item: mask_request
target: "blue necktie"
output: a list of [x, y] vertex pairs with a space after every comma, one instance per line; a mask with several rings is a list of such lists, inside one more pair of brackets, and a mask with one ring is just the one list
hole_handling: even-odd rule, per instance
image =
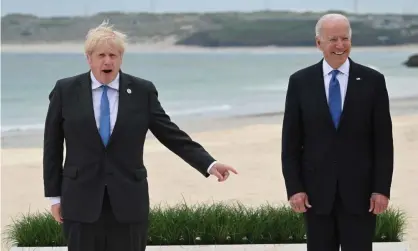
[[105, 85], [102, 85], [103, 92], [102, 94], [100, 108], [100, 119], [99, 132], [103, 142], [105, 146], [106, 146], [110, 137], [110, 113], [109, 102], [107, 94], [107, 91], [109, 87]]
[[330, 81], [329, 88], [329, 107], [333, 122], [334, 122], [335, 128], [337, 128], [339, 123], [342, 107], [341, 109], [342, 103], [341, 98], [340, 85], [338, 80], [336, 77], [339, 72], [338, 70], [333, 70], [332, 73], [332, 77]]

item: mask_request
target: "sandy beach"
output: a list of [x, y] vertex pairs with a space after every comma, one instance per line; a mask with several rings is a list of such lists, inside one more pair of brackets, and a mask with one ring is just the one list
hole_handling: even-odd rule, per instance
[[[199, 203], [217, 201], [239, 201], [250, 206], [255, 206], [266, 203], [273, 204], [279, 204], [286, 203], [284, 182], [281, 173], [280, 155], [281, 149], [280, 145], [281, 135], [280, 117], [273, 116], [269, 119], [254, 118], [245, 120], [253, 123], [237, 123], [233, 126], [225, 127], [218, 126], [214, 129], [206, 131], [194, 131], [189, 134], [202, 145], [220, 161], [232, 165], [240, 172], [238, 176], [233, 175], [226, 183], [218, 183], [214, 177], [206, 179], [154, 139], [150, 138], [146, 143], [144, 160], [149, 174], [150, 197], [152, 204], [176, 204], [184, 200], [189, 203]], [[42, 172], [42, 150], [39, 146], [34, 148], [8, 148], [2, 149], [2, 192], [1, 196], [2, 200], [1, 225], [3, 231], [5, 226], [11, 223], [11, 217], [16, 217], [22, 213], [49, 210], [49, 201], [43, 197]], [[415, 180], [418, 176], [418, 171], [416, 167], [418, 147], [418, 115], [402, 115], [393, 117], [395, 148], [395, 170], [393, 184], [391, 205], [405, 210], [408, 215], [408, 226], [406, 239], [411, 245], [411, 250], [418, 250], [418, 214], [414, 191], [418, 191], [418, 184]]]

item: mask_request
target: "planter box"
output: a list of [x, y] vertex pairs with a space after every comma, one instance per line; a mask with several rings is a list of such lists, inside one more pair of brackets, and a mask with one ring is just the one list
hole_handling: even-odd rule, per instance
[[[149, 251], [306, 251], [306, 244], [276, 244], [278, 245], [271, 244], [265, 245], [259, 244], [261, 245], [208, 245], [196, 246], [192, 245], [184, 246], [148, 246], [146, 250]], [[395, 242], [391, 243], [374, 243], [373, 251], [410, 251], [409, 247], [406, 242]], [[10, 251], [67, 251], [67, 247], [12, 247]]]

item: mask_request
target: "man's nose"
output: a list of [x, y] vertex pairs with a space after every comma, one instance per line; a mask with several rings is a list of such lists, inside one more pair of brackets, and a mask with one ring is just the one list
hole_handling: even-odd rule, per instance
[[112, 62], [112, 58], [109, 56], [105, 56], [104, 59], [104, 63], [107, 64], [108, 64]]
[[344, 43], [342, 39], [338, 39], [336, 45], [337, 48], [343, 48], [344, 47]]

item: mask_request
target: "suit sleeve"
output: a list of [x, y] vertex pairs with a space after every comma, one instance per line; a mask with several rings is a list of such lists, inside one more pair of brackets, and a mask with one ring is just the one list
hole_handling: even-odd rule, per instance
[[302, 184], [300, 175], [301, 171], [301, 160], [300, 162], [302, 146], [302, 123], [300, 113], [300, 107], [297, 86], [297, 84], [293, 75], [289, 79], [288, 89], [286, 94], [285, 107], [282, 129], [282, 151], [281, 155], [282, 165], [282, 171], [284, 178], [288, 199], [293, 195], [300, 192], [304, 192], [304, 188]]
[[150, 130], [159, 141], [170, 150], [184, 160], [184, 161], [197, 170], [206, 177], [210, 177], [207, 171], [210, 166], [215, 160], [200, 144], [194, 141], [172, 121], [163, 108], [158, 98], [158, 92], [152, 82], [149, 95], [150, 117]]
[[389, 99], [385, 79], [383, 75], [379, 75], [376, 88], [376, 95], [374, 100], [373, 119], [373, 130], [374, 152], [374, 190], [373, 192], [382, 194], [390, 198], [390, 192], [393, 172], [394, 150], [393, 143], [392, 124], [390, 112]]
[[45, 121], [44, 136], [43, 163], [44, 197], [56, 197], [61, 196], [62, 166], [63, 158], [63, 146], [64, 136], [62, 126], [61, 95], [58, 81], [49, 96], [49, 104]]

